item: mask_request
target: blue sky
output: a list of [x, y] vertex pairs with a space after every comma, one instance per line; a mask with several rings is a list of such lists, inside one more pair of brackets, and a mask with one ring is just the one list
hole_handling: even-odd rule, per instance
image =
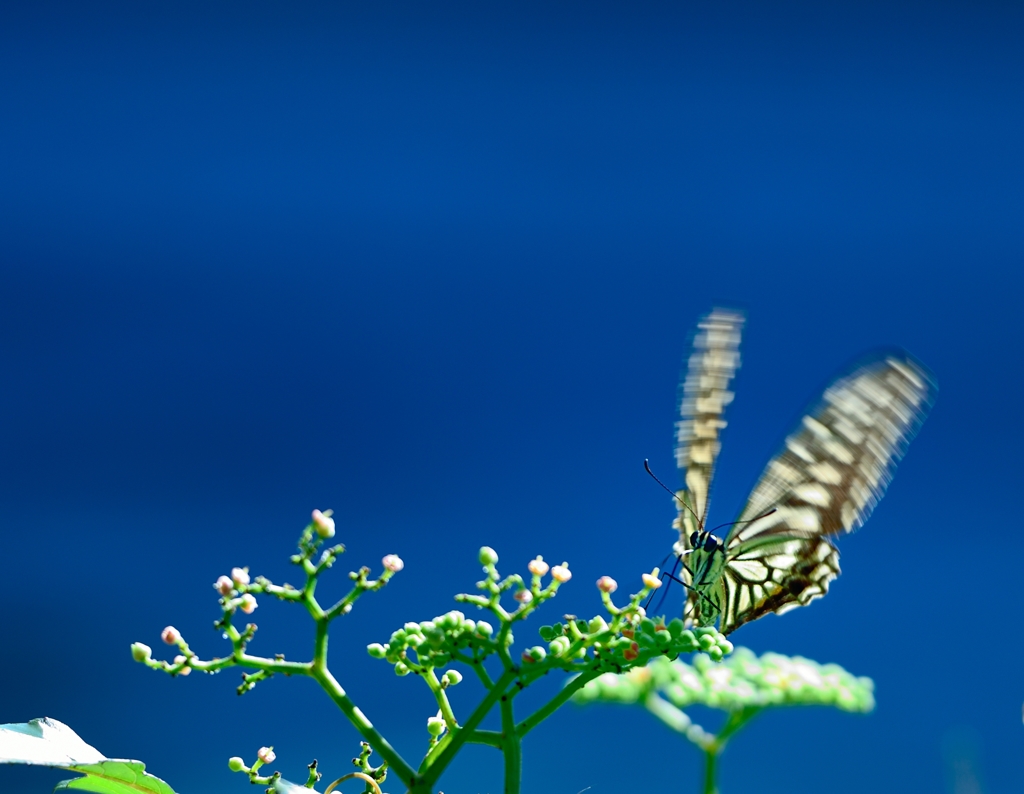
[[[291, 546], [313, 507], [334, 507], [347, 553], [335, 575], [397, 551], [408, 566], [383, 593], [362, 601], [331, 644], [344, 685], [410, 755], [423, 745], [430, 697], [362, 650], [408, 620], [432, 618], [477, 580], [476, 547], [492, 544], [511, 569], [538, 554], [570, 563], [576, 575], [551, 612], [595, 613], [598, 575], [631, 582], [662, 559], [672, 541], [672, 504], [642, 471], [644, 457], [669, 480], [677, 380], [694, 322], [715, 303], [747, 309], [746, 340], [712, 505], [712, 521], [728, 522], [792, 422], [837, 371], [868, 349], [905, 346], [937, 374], [939, 399], [872, 520], [841, 544], [843, 574], [824, 601], [741, 628], [732, 638], [747, 646], [836, 662], [877, 682], [878, 710], [867, 718], [807, 709], [763, 716], [723, 758], [723, 792], [944, 790], [950, 747], [971, 736], [986, 792], [1019, 791], [1023, 696], [1019, 506], [1021, 423], [1024, 13], [1005, 4], [649, 5], [639, 9], [588, 4], [303, 6], [256, 3], [216, 5], [25, 4], [0, 11], [0, 564], [3, 579], [0, 723], [52, 715], [111, 756], [140, 757], [184, 794], [231, 790], [225, 759], [273, 743], [286, 775], [316, 757], [344, 770], [359, 738], [309, 682], [274, 680], [238, 700], [233, 675], [170, 681], [131, 663], [127, 646], [174, 622], [203, 654], [220, 651], [211, 582], [236, 564], [285, 580]], [[642, 781], [653, 790], [695, 791], [698, 758], [640, 712], [567, 710], [526, 741], [524, 790], [615, 792]], [[261, 649], [302, 653], [310, 630], [300, 617], [269, 604], [260, 607]], [[498, 759], [481, 747], [452, 769], [441, 786], [449, 794], [500, 790]], [[47, 791], [46, 772], [0, 769], [8, 788]]]

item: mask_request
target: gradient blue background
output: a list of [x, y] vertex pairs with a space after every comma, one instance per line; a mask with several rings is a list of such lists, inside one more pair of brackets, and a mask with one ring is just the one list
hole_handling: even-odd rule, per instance
[[[679, 369], [695, 319], [717, 302], [747, 307], [749, 322], [711, 518], [728, 522], [797, 413], [844, 363], [876, 345], [902, 344], [931, 366], [940, 381], [939, 400], [880, 507], [862, 532], [841, 540], [843, 576], [813, 607], [745, 626], [733, 639], [747, 646], [834, 661], [877, 681], [878, 710], [866, 718], [812, 708], [765, 715], [727, 750], [723, 792], [949, 791], [950, 758], [976, 752], [975, 773], [988, 793], [1019, 791], [1024, 783], [1021, 484], [1024, 218], [1024, 12], [1007, 4], [667, 4], [628, 9], [588, 4], [372, 4], [59, 5], [7, 4], [0, 15], [0, 414], [0, 723], [55, 716], [109, 755], [141, 758], [184, 794], [249, 790], [224, 762], [273, 743], [286, 776], [298, 779], [313, 756], [332, 777], [345, 773], [359, 737], [309, 681], [272, 680], [239, 700], [236, 673], [172, 680], [131, 663], [127, 647], [173, 622], [203, 655], [221, 653], [211, 581], [235, 564], [294, 581], [287, 556], [312, 507], [334, 507], [348, 552], [323, 590], [340, 594], [345, 571], [397, 551], [407, 570], [336, 626], [332, 648], [335, 673], [403, 753], [419, 755], [432, 702], [419, 681], [398, 678], [363, 650], [407, 620], [435, 616], [477, 579], [476, 547], [493, 544], [509, 571], [537, 554], [570, 562], [576, 576], [549, 612], [595, 614], [597, 576], [609, 573], [629, 588], [669, 550], [673, 505], [641, 470], [643, 458], [674, 479], [671, 437]], [[696, 791], [697, 753], [637, 710], [567, 708], [526, 740], [524, 792]], [[305, 656], [311, 627], [301, 611], [262, 603], [255, 650]], [[447, 794], [500, 791], [500, 759], [491, 748], [471, 748], [441, 782]], [[2, 768], [3, 790], [46, 791], [61, 774]], [[469, 682], [453, 696], [460, 715], [476, 695]]]

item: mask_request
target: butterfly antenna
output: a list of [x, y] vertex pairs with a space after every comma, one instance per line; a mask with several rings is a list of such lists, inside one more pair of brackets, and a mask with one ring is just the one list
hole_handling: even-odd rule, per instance
[[772, 508], [772, 509], [763, 514], [752, 519], [731, 522], [714, 527], [711, 532], [717, 531], [716, 530], [727, 526], [731, 526], [744, 523], [750, 523], [759, 520], [777, 512], [777, 508]]
[[703, 531], [703, 523], [692, 509], [678, 494], [663, 483], [653, 472], [649, 464], [649, 460], [645, 459], [644, 464], [645, 470], [659, 485], [676, 499], [696, 520], [699, 528]]

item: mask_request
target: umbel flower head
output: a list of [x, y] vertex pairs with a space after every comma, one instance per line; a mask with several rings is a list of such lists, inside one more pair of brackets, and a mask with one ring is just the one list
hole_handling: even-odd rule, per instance
[[870, 678], [856, 677], [838, 665], [820, 663], [804, 658], [768, 653], [758, 657], [750, 649], [739, 647], [722, 662], [714, 663], [708, 655], [698, 654], [691, 665], [680, 660], [670, 661], [663, 657], [653, 659], [646, 667], [634, 669], [623, 675], [605, 674], [589, 683], [573, 697], [578, 702], [642, 703], [656, 693], [680, 709], [697, 704], [729, 711], [745, 708], [790, 705], [815, 705], [832, 706], [849, 712], [868, 712], [874, 708], [873, 683]]

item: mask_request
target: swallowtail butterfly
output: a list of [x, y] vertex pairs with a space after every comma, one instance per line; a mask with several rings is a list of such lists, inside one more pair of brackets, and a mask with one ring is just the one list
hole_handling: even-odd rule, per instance
[[676, 455], [686, 485], [677, 494], [679, 514], [673, 525], [680, 533], [673, 547], [687, 592], [683, 615], [689, 625], [710, 626], [719, 622], [724, 635], [770, 612], [782, 613], [824, 595], [839, 572], [838, 552], [829, 537], [852, 531], [865, 522], [891, 479], [893, 468], [926, 415], [937, 387], [925, 368], [905, 353], [876, 354], [833, 381], [786, 439], [782, 450], [768, 463], [739, 517], [723, 540], [705, 528], [710, 486], [724, 426], [724, 409], [734, 399], [730, 384], [740, 364], [739, 346], [744, 317], [736, 312], [716, 308], [699, 323], [681, 392]]

